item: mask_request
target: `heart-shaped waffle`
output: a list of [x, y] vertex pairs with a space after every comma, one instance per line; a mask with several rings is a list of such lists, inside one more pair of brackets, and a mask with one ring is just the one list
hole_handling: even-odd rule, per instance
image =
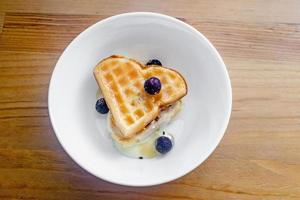
[[[119, 129], [123, 138], [130, 138], [132, 137], [141, 131], [152, 121], [157, 117], [162, 109], [178, 100], [187, 94], [187, 86], [185, 80], [177, 71], [163, 67], [151, 65], [150, 66], [146, 66], [132, 59], [121, 56], [114, 55], [107, 58], [98, 63], [94, 70], [94, 75], [101, 90], [112, 115], [115, 124]], [[156, 77], [160, 79], [162, 87], [159, 93], [155, 95], [151, 95], [145, 92], [144, 87], [144, 82], [151, 77]]]

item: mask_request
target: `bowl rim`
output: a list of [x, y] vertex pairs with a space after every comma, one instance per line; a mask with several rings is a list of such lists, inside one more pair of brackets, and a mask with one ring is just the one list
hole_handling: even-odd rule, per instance
[[[83, 169], [89, 173], [102, 180], [119, 185], [128, 186], [138, 187], [142, 187], [158, 185], [172, 181], [184, 176], [191, 172], [195, 169], [207, 159], [214, 151], [220, 142], [224, 135], [228, 126], [231, 114], [232, 108], [232, 89], [229, 75], [224, 62], [220, 55], [216, 49], [208, 39], [201, 33], [196, 29], [190, 25], [174, 17], [169, 16], [164, 14], [152, 12], [128, 12], [126, 13], [118, 14], [101, 20], [93, 24], [84, 30], [71, 41], [64, 50], [60, 56], [52, 72], [51, 78], [49, 83], [48, 94], [48, 109], [50, 121], [52, 125], [55, 134], [64, 151], [71, 157], [71, 159]], [[57, 72], [59, 68], [64, 56], [69, 50], [71, 45], [77, 42], [81, 37], [94, 29], [98, 26], [109, 23], [114, 20], [121, 18], [128, 17], [153, 17], [163, 19], [177, 24], [196, 35], [201, 39], [205, 41], [210, 49], [216, 57], [221, 65], [224, 76], [225, 74], [226, 89], [228, 93], [228, 100], [229, 104], [227, 113], [220, 130], [219, 131], [218, 137], [211, 146], [209, 153], [203, 159], [199, 159], [195, 164], [189, 167], [189, 169], [184, 172], [168, 178], [154, 182], [140, 183], [135, 183], [111, 179], [87, 168], [81, 163], [72, 154], [66, 147], [60, 135], [57, 127], [54, 122], [53, 100], [52, 93], [54, 89], [53, 83]]]

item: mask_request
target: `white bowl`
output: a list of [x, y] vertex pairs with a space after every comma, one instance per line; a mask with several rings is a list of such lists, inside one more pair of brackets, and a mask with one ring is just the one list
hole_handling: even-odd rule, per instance
[[[67, 153], [83, 168], [92, 174], [107, 181], [118, 184], [132, 186], [147, 186], [161, 184], [178, 178], [193, 170], [211, 154], [220, 141], [226, 129], [230, 117], [232, 100], [230, 80], [224, 64], [220, 56], [214, 47], [204, 36], [191, 26], [174, 18], [162, 14], [140, 12], [122, 14], [105, 19], [91, 26], [74, 39], [62, 54], [55, 67], [50, 83], [48, 100], [50, 117], [54, 130], [59, 141]], [[98, 87], [92, 73], [94, 67], [100, 60], [114, 54], [124, 55], [144, 62], [153, 58], [159, 59], [163, 65], [178, 70], [185, 78], [188, 85], [188, 95], [183, 98], [184, 105], [182, 111], [169, 127], [167, 131], [173, 134], [175, 141], [174, 147], [167, 155], [151, 159], [134, 159], [123, 156], [114, 148], [106, 128], [106, 116], [99, 115], [95, 110], [96, 94]]]

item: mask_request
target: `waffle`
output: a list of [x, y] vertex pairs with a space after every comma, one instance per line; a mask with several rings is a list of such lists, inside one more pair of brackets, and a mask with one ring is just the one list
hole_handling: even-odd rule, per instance
[[[101, 89], [107, 104], [113, 117], [113, 121], [120, 131], [120, 136], [125, 139], [128, 139], [133, 137], [140, 132], [152, 121], [159, 115], [160, 110], [182, 98], [187, 92], [187, 87], [184, 78], [176, 71], [166, 68], [158, 66], [146, 66], [134, 60], [121, 56], [111, 56], [98, 63], [94, 70], [94, 75], [97, 82]], [[161, 91], [155, 95], [151, 95], [145, 92], [143, 87], [145, 80], [154, 76], [160, 79], [162, 86]]]
[[108, 129], [111, 134], [111, 136], [115, 142], [119, 145], [122, 145], [123, 147], [127, 147], [136, 145], [142, 142], [155, 132], [162, 126], [164, 126], [171, 122], [173, 119], [181, 109], [182, 104], [181, 100], [176, 101], [178, 102], [172, 104], [172, 105], [161, 111], [159, 116], [149, 124], [140, 132], [135, 136], [137, 137], [126, 138], [122, 137], [122, 134], [120, 134], [120, 131], [116, 126], [113, 119], [111, 114], [109, 113], [108, 112], [107, 121]]

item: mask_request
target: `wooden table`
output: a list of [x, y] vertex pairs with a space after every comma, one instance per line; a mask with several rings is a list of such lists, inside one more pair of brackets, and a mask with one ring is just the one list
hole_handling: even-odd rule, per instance
[[[168, 199], [235, 199], [239, 200], [258, 199], [274, 200], [287, 199], [300, 199], [300, 0], [280, 1], [276, 0], [252, 1], [238, 0], [227, 1], [221, 0], [213, 1], [155, 0], [117, 1], [113, 3], [92, 0], [64, 1], [59, 0], [45, 1], [1, 0], [0, 5], [0, 199], [143, 199], [147, 200]], [[213, 154], [197, 169], [180, 179], [160, 186], [140, 188], [118, 186], [103, 181], [85, 172], [63, 151], [54, 134], [49, 119], [47, 107], [47, 96], [49, 80], [57, 59], [68, 44], [75, 36], [92, 24], [111, 15], [133, 11], [148, 11], [159, 12], [174, 16], [194, 26], [212, 41], [223, 57], [230, 74], [233, 90], [233, 110], [230, 123], [224, 138]]]

